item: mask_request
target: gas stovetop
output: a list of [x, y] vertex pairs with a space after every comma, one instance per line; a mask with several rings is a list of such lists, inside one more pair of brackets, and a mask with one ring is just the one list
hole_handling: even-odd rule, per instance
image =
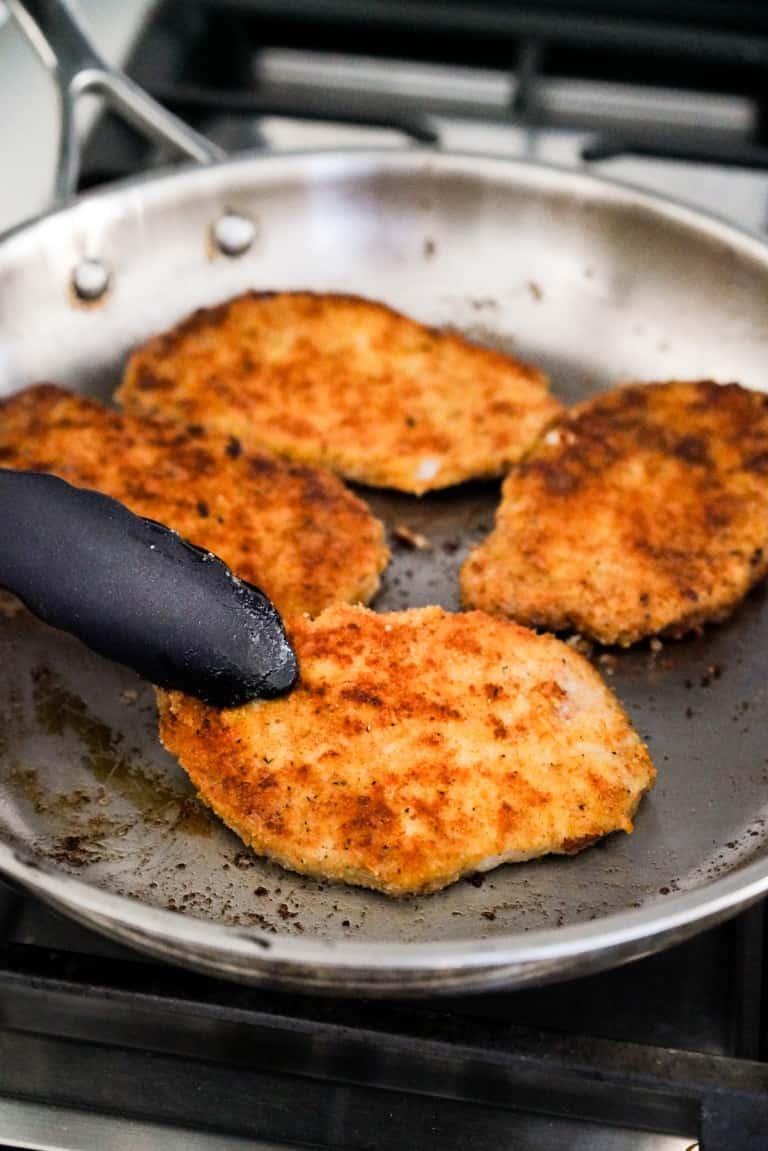
[[[408, 1002], [307, 998], [242, 987], [150, 962], [82, 929], [7, 888], [0, 887], [0, 1144], [27, 1147], [239, 1147], [304, 1146], [395, 1151], [407, 1147], [530, 1151], [680, 1151], [698, 1144], [705, 1151], [738, 1151], [768, 1146], [768, 1068], [764, 1063], [765, 1020], [761, 1013], [765, 925], [762, 905], [686, 944], [612, 972], [544, 988], [471, 997]], [[39, 1132], [58, 1129], [59, 1137], [42, 1143]]]
[[[0, 884], [0, 1148], [322, 1148], [619, 1151], [760, 1151], [768, 1146], [768, 1020], [762, 996], [768, 964], [764, 907], [760, 906], [684, 945], [615, 971], [550, 987], [461, 999], [397, 1002], [305, 998], [240, 987], [146, 960], [73, 924]], [[137, 43], [128, 68], [141, 83], [228, 149], [421, 144], [591, 167], [713, 210], [753, 230], [768, 226], [768, 151], [764, 148], [768, 14], [751, 4], [679, 4], [672, 19], [660, 3], [485, 4], [338, 0], [223, 0], [194, 3], [160, 3]], [[85, 148], [83, 187], [144, 170], [169, 158], [110, 117], [100, 119]]]

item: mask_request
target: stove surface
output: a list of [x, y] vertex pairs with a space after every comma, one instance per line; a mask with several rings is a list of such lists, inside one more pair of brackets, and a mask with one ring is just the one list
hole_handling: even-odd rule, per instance
[[[185, 1128], [218, 1139], [258, 1139], [256, 1146], [307, 1146], [342, 1148], [448, 1147], [642, 1151], [681, 1151], [696, 1144], [711, 1151], [741, 1146], [759, 1147], [768, 1126], [768, 1068], [758, 1060], [764, 1053], [760, 1007], [764, 967], [764, 914], [761, 906], [691, 942], [609, 973], [545, 988], [412, 1003], [319, 999], [244, 988], [144, 960], [3, 885], [0, 889], [0, 1145], [20, 1129], [33, 1135], [45, 1122], [71, 1124], [81, 1142], [43, 1145], [89, 1147], [88, 1111], [121, 1115], [127, 1124], [119, 1139], [134, 1137], [140, 1128], [154, 1132], [150, 1146], [187, 1146]], [[756, 1142], [733, 1143], [748, 1131]]]

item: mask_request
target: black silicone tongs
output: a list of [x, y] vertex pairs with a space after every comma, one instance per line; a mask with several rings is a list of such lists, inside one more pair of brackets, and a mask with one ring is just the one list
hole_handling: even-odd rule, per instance
[[156, 685], [181, 690], [219, 707], [237, 706], [256, 698], [270, 698], [288, 691], [297, 680], [297, 663], [278, 612], [263, 591], [235, 576], [219, 558], [194, 546], [164, 525], [135, 515], [119, 502], [94, 491], [75, 488], [51, 474], [0, 469], [0, 585], [18, 596], [31, 612], [47, 623], [71, 633], [100, 654], [129, 666]]

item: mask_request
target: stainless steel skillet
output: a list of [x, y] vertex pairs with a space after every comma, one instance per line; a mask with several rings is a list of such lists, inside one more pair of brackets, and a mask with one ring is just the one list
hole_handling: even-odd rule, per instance
[[[768, 750], [764, 736], [768, 674], [768, 606], [760, 590], [727, 623], [658, 651], [611, 652], [601, 665], [650, 744], [660, 773], [656, 790], [642, 805], [633, 837], [618, 836], [578, 857], [512, 866], [434, 896], [401, 902], [293, 876], [256, 859], [197, 805], [182, 773], [157, 745], [150, 688], [20, 613], [0, 625], [0, 871], [85, 923], [147, 951], [234, 978], [308, 990], [404, 995], [518, 984], [572, 976], [650, 952], [735, 912], [768, 891]], [[768, 389], [768, 249], [761, 241], [679, 205], [580, 173], [477, 157], [408, 150], [248, 157], [136, 180], [81, 199], [11, 233], [0, 242], [0, 392], [46, 377], [108, 397], [128, 351], [137, 341], [189, 311], [249, 287], [344, 290], [382, 299], [428, 322], [454, 325], [476, 337], [543, 363], [561, 397], [571, 401], [622, 378], [710, 377]], [[433, 601], [456, 607], [456, 571], [467, 546], [490, 525], [499, 490], [484, 484], [418, 500], [368, 492], [374, 508], [392, 524], [405, 523], [431, 537], [430, 552], [396, 551], [377, 606], [383, 609]], [[73, 278], [98, 297], [88, 305], [73, 288]]]

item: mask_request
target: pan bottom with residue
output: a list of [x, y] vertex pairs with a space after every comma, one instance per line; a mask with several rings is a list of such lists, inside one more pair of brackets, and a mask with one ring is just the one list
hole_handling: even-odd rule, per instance
[[[762, 587], [724, 625], [653, 651], [648, 644], [630, 651], [594, 649], [593, 657], [651, 748], [659, 773], [656, 787], [640, 806], [633, 836], [616, 835], [575, 858], [555, 858], [504, 867], [430, 896], [395, 903], [386, 897], [303, 878], [257, 858], [197, 801], [184, 773], [158, 744], [153, 691], [127, 671], [105, 661], [23, 613], [2, 621], [0, 632], [0, 726], [3, 744], [0, 814], [7, 835], [68, 872], [108, 890], [219, 922], [332, 940], [359, 938], [384, 941], [468, 940], [588, 921], [694, 887], [765, 852], [764, 822], [768, 808], [768, 766], [760, 718], [764, 713], [768, 660], [768, 607]], [[406, 526], [430, 541], [427, 551], [394, 540], [393, 559], [375, 606], [382, 610], [437, 601], [456, 608], [456, 571], [470, 543], [489, 528], [497, 495], [496, 484], [416, 500], [380, 493], [370, 498], [376, 512], [392, 524]]]

